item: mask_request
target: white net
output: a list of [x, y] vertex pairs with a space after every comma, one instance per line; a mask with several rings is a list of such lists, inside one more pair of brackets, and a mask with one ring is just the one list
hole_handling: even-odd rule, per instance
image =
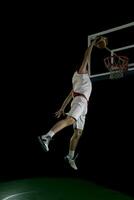
[[128, 67], [128, 58], [124, 56], [120, 56], [114, 55], [115, 56], [106, 57], [104, 60], [105, 65], [108, 70], [109, 70], [110, 74], [109, 78], [112, 79], [118, 79], [123, 77], [124, 76], [124, 72], [127, 71]]
[[110, 68], [109, 72], [110, 70], [110, 74], [109, 79], [117, 79], [122, 78], [124, 74], [123, 72], [124, 71], [118, 68], [119, 67], [115, 68], [114, 66], [114, 69]]

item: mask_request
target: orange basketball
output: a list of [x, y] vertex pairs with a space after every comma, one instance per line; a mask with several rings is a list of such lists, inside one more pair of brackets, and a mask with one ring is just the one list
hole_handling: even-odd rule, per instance
[[106, 48], [107, 44], [108, 43], [107, 38], [101, 37], [96, 43], [96, 47], [99, 48], [104, 49], [102, 48]]

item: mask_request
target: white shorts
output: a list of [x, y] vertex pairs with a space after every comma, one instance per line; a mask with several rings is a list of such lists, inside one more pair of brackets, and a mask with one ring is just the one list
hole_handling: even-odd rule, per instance
[[87, 103], [88, 103], [86, 99], [82, 96], [78, 96], [74, 97], [74, 98], [71, 104], [71, 108], [69, 112], [68, 111], [67, 115], [73, 117], [76, 121], [73, 125], [73, 127], [79, 129], [83, 130], [85, 123], [85, 119], [87, 112], [87, 105], [88, 107]]

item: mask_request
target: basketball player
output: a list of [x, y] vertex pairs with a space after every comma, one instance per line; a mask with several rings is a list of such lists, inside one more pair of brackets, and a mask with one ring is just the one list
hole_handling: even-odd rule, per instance
[[69, 112], [67, 114], [66, 118], [59, 121], [51, 128], [47, 134], [39, 136], [38, 139], [42, 146], [45, 151], [49, 151], [49, 144], [53, 136], [59, 132], [59, 131], [68, 126], [73, 125], [74, 131], [74, 132], [70, 140], [69, 149], [68, 155], [64, 158], [74, 170], [78, 169], [75, 162], [75, 152], [80, 138], [83, 132], [84, 127], [85, 123], [85, 119], [87, 112], [89, 98], [91, 94], [92, 88], [92, 84], [90, 80], [90, 71], [91, 53], [94, 46], [98, 47], [99, 48], [105, 48], [106, 46], [106, 39], [102, 37], [99, 38], [97, 37], [86, 50], [84, 56], [82, 63], [78, 71], [75, 71], [75, 72], [72, 78], [72, 89], [59, 110], [55, 113], [57, 118], [61, 117], [60, 116], [65, 114], [65, 109], [67, 105], [71, 102], [71, 108]]

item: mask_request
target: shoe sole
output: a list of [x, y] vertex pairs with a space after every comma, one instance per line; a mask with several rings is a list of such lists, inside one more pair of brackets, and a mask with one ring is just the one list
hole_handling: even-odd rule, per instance
[[42, 140], [40, 136], [38, 136], [38, 139], [44, 151], [47, 152], [49, 151], [46, 147]]

